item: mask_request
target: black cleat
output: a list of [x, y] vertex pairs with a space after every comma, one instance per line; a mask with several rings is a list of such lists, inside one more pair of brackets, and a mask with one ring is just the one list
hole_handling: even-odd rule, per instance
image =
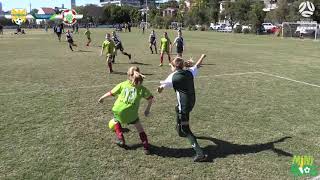
[[193, 159], [194, 162], [202, 162], [207, 161], [208, 155], [206, 154], [202, 155], [196, 155]]

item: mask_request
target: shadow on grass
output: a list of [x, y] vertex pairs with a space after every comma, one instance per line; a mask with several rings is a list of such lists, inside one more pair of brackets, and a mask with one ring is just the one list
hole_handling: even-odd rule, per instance
[[[123, 75], [127, 75], [127, 73], [126, 72], [114, 71], [113, 70], [112, 74]], [[143, 75], [150, 76], [154, 75], [151, 73], [143, 73]]]
[[[290, 157], [294, 156], [290, 153], [274, 147], [274, 144], [282, 142], [292, 137], [284, 137], [280, 139], [271, 142], [260, 144], [244, 145], [238, 144], [234, 144], [230, 142], [210, 137], [205, 137], [201, 136], [196, 139], [209, 140], [216, 145], [209, 145], [203, 148], [204, 152], [208, 154], [208, 162], [212, 162], [215, 158], [225, 158], [230, 155], [241, 155], [245, 154], [258, 153], [264, 151], [271, 151], [275, 153], [279, 156], [286, 156]], [[150, 144], [150, 149], [152, 154], [163, 157], [172, 157], [177, 158], [188, 157], [192, 157], [196, 154], [192, 148], [172, 148], [161, 146], [161, 147], [154, 145]], [[140, 144], [135, 144], [125, 148], [128, 150], [134, 150], [143, 146]]]
[[79, 50], [74, 52], [81, 52], [79, 53], [86, 52], [92, 52], [94, 51], [83, 50]]

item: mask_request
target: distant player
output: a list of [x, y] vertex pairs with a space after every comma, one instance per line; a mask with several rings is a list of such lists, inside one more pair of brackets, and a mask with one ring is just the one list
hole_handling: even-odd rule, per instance
[[4, 25], [0, 24], [0, 35], [3, 35], [3, 26]]
[[176, 92], [178, 104], [176, 107], [177, 119], [177, 123], [176, 127], [179, 137], [186, 137], [190, 142], [192, 146], [196, 153], [196, 155], [193, 160], [196, 162], [204, 161], [207, 159], [207, 155], [203, 151], [199, 145], [196, 138], [190, 129], [189, 124], [189, 115], [193, 108], [196, 100], [194, 82], [194, 76], [195, 78], [202, 62], [206, 55], [202, 55], [198, 61], [192, 68], [186, 69], [184, 60], [180, 57], [176, 57], [171, 64], [171, 70], [173, 71], [165, 80], [160, 82], [161, 85], [158, 88], [158, 92], [161, 93], [164, 88], [173, 88]]
[[180, 30], [178, 30], [178, 37], [176, 37], [176, 39], [174, 41], [173, 46], [176, 45], [176, 48], [177, 56], [182, 57], [182, 53], [184, 52], [185, 47], [184, 40], [182, 36], [182, 31]]
[[163, 59], [164, 53], [166, 53], [168, 57], [169, 63], [171, 63], [171, 59], [170, 52], [172, 44], [171, 41], [168, 36], [167, 32], [164, 32], [163, 37], [162, 37], [160, 42], [161, 42], [160, 46], [161, 50], [160, 55], [160, 62], [159, 66], [163, 66]]
[[89, 46], [91, 42], [91, 30], [90, 32], [89, 27], [87, 27], [87, 29], [84, 34], [86, 35], [88, 41], [87, 42], [86, 46]]
[[105, 38], [107, 39], [103, 42], [101, 51], [100, 56], [102, 56], [105, 51], [106, 57], [106, 61], [109, 68], [109, 72], [111, 73], [113, 72], [112, 65], [112, 59], [115, 52], [115, 46], [114, 42], [111, 38], [111, 37], [110, 33], [107, 33]]
[[116, 50], [114, 54], [112, 59], [112, 63], [115, 63], [115, 57], [117, 54], [117, 50], [120, 50], [122, 54], [128, 56], [130, 63], [131, 61], [131, 54], [130, 54], [126, 52], [124, 52], [124, 49], [121, 41], [119, 36], [117, 35], [115, 31], [113, 31], [113, 33], [112, 40], [113, 40], [115, 44]]
[[64, 27], [62, 25], [58, 25], [56, 28], [56, 32], [59, 42], [61, 42], [61, 37], [63, 29], [62, 27]]
[[143, 145], [145, 154], [150, 154], [149, 150], [149, 146], [148, 139], [143, 127], [139, 118], [138, 111], [139, 113], [140, 100], [144, 99], [148, 100], [148, 104], [144, 112], [145, 116], [149, 116], [151, 106], [153, 101], [153, 97], [149, 90], [142, 85], [143, 79], [144, 76], [140, 73], [139, 67], [132, 66], [134, 67], [130, 67], [127, 73], [129, 79], [119, 84], [110, 91], [103, 95], [99, 100], [100, 104], [103, 102], [104, 98], [112, 96], [118, 97], [112, 109], [114, 116], [113, 120], [117, 122], [115, 125], [115, 131], [117, 139], [116, 144], [122, 147], [126, 147], [125, 141], [122, 130], [122, 126], [126, 124], [133, 124], [136, 128], [139, 134], [141, 141]]
[[152, 55], [153, 54], [153, 50], [152, 46], [154, 46], [155, 52], [157, 55], [157, 46], [156, 39], [156, 35], [154, 30], [152, 30], [150, 35], [149, 38], [149, 45], [150, 43], [149, 47], [151, 51]]
[[69, 47], [73, 52], [73, 48], [71, 47], [76, 46], [78, 46], [74, 43], [73, 39], [72, 34], [69, 30], [67, 30], [66, 35], [66, 39], [69, 45]]

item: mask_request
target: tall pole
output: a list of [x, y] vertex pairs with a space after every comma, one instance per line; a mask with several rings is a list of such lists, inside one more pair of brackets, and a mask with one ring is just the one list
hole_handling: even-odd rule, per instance
[[147, 19], [148, 13], [148, 8], [147, 1], [149, 0], [146, 0], [146, 30], [148, 27]]

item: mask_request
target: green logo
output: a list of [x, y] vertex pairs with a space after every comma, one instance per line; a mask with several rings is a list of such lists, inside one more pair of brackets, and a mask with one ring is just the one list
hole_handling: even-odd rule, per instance
[[70, 14], [69, 13], [66, 17], [66, 20], [70, 23], [72, 23], [73, 19], [73, 16]]
[[291, 167], [291, 174], [292, 172], [294, 176], [317, 176], [318, 174], [317, 166], [314, 163], [314, 158], [311, 156], [294, 156], [293, 159]]

